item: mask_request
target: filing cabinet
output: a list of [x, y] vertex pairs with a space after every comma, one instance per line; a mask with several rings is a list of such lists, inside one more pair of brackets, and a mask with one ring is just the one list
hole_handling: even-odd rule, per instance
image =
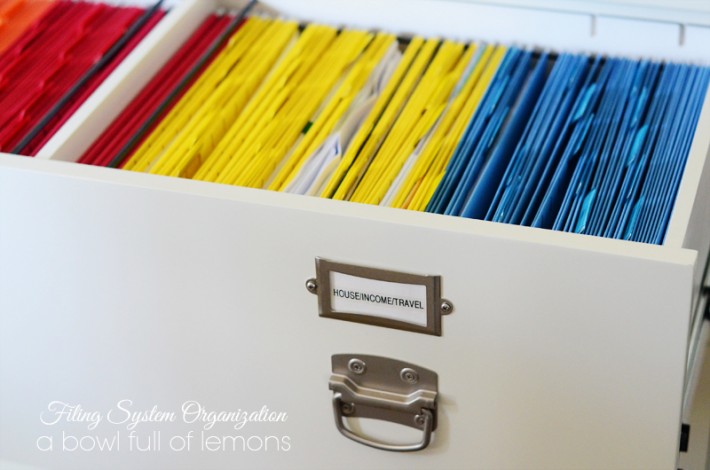
[[[710, 247], [710, 97], [705, 102], [663, 246], [651, 245], [79, 165], [73, 163], [209, 12], [241, 2], [175, 1], [170, 13], [34, 159], [0, 154], [0, 460], [42, 467], [81, 468], [675, 468], [684, 402], [690, 347], [704, 301], [702, 284]], [[546, 1], [486, 3], [446, 0], [274, 1], [267, 5], [291, 17], [340, 25], [381, 28], [405, 35], [412, 33], [503, 42], [559, 51], [587, 51], [708, 63], [710, 11], [622, 3]], [[436, 374], [436, 425], [430, 445], [416, 452], [386, 452], [343, 438], [333, 423], [333, 355], [390, 358]], [[316, 260], [437, 279], [437, 300], [448, 299], [453, 311], [441, 317], [438, 335], [328, 317], [304, 283], [317, 278]], [[201, 422], [149, 422], [135, 427], [139, 433], [161, 432], [162, 448], [76, 451], [61, 450], [61, 433], [109, 437], [119, 429], [128, 444], [129, 428], [106, 424], [88, 430], [86, 421], [49, 425], [39, 418], [56, 400], [88, 410], [113, 410], [128, 399], [133, 410], [182, 410], [186, 403], [197, 402], [207, 410], [271, 410], [288, 414], [287, 420], [250, 422], [240, 429], [220, 423], [210, 430]], [[351, 429], [375, 442], [421, 440], [422, 429], [363, 419]], [[271, 447], [225, 449], [225, 436], [277, 436]], [[195, 431], [195, 449], [180, 451], [170, 448], [169, 436], [184, 435]], [[41, 436], [55, 435], [54, 450], [42, 450]], [[206, 432], [215, 434], [215, 451], [199, 435]]]

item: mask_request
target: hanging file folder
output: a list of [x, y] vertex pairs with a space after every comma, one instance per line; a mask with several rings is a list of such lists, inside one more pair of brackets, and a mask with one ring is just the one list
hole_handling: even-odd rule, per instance
[[[107, 166], [134, 134], [138, 132], [151, 114], [185, 75], [193, 64], [205, 51], [227, 25], [230, 17], [213, 15], [205, 20], [202, 24], [141, 92], [126, 108], [81, 157], [78, 162], [102, 166]], [[148, 130], [154, 130], [156, 123]]]
[[569, 53], [559, 54], [484, 43], [465, 43], [416, 37], [403, 41], [385, 32], [368, 32], [315, 24], [303, 24], [251, 14], [212, 61], [197, 52], [217, 36], [221, 19], [213, 17], [190, 39], [81, 159], [85, 163], [123, 167], [129, 170], [405, 209], [661, 244], [707, 86], [708, 68]]
[[119, 7], [98, 3], [73, 2], [58, 0], [46, 9], [36, 23], [26, 29], [0, 56], [0, 138], [0, 150], [31, 155], [35, 154], [163, 16], [157, 6], [149, 10], [133, 7]]

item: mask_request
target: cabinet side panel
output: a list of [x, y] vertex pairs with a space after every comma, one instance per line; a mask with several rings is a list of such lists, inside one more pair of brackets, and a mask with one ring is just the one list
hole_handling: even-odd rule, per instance
[[698, 251], [698, 262], [695, 269], [693, 284], [693, 295], [696, 305], [710, 250], [710, 93], [707, 93], [704, 105], [679, 191], [677, 200], [669, 224], [667, 236], [664, 245], [671, 247], [681, 247]]

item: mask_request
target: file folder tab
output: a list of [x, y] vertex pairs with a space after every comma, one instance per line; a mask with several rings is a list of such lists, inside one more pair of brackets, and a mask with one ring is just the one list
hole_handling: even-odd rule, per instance
[[316, 277], [308, 280], [305, 288], [318, 296], [319, 316], [439, 336], [442, 334], [441, 316], [453, 312], [453, 305], [447, 300], [441, 298], [441, 277], [433, 275], [418, 275], [340, 263], [316, 258]]

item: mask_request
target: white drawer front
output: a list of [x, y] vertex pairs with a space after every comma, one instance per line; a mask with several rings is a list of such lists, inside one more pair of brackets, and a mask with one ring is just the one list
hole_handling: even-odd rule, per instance
[[[678, 442], [694, 252], [516, 228], [395, 211], [311, 199], [300, 209], [287, 207], [300, 198], [257, 191], [45, 162], [46, 173], [33, 171], [25, 159], [4, 156], [0, 174], [0, 423], [1, 458], [41, 466], [76, 468], [153, 466], [176, 468], [214, 467], [363, 468], [669, 468], [674, 465]], [[85, 425], [43, 426], [38, 417], [51, 401], [61, 400], [104, 412], [126, 398], [142, 408], [178, 409], [184, 401], [196, 400], [213, 410], [258, 409], [264, 406], [289, 413], [287, 422], [248, 425], [242, 431], [216, 426], [213, 435], [289, 435], [291, 446], [287, 452], [177, 452], [166, 449], [147, 454], [132, 452], [38, 452], [35, 441], [45, 433], [99, 434], [117, 430], [114, 425], [87, 432]], [[342, 438], [334, 427], [328, 383], [331, 355], [346, 352], [381, 355], [419, 364], [439, 373], [440, 401], [439, 428], [429, 449], [412, 455], [375, 451]], [[304, 289], [304, 280], [313, 275], [315, 256], [415, 273], [442, 275], [443, 294], [455, 303], [455, 313], [444, 318], [442, 338], [318, 317], [316, 299]], [[163, 438], [201, 428], [177, 423], [148, 423], [138, 432], [161, 429]], [[65, 166], [72, 177], [52, 174]]]

